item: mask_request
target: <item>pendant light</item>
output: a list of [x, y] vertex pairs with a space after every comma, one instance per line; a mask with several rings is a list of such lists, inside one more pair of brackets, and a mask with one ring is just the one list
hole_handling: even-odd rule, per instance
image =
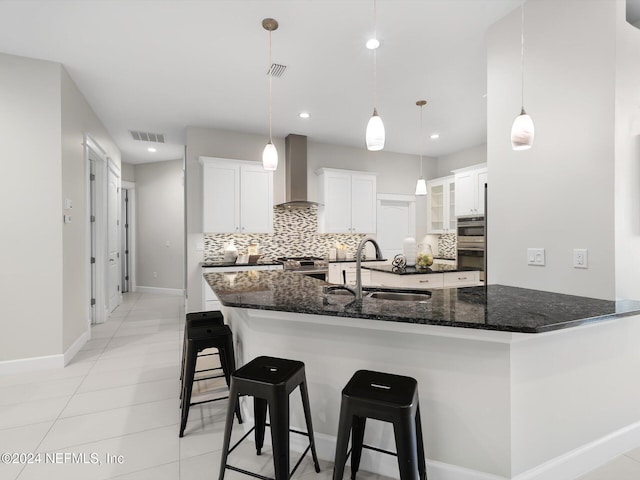
[[423, 177], [423, 169], [422, 171], [423, 163], [422, 155], [423, 151], [423, 137], [422, 132], [423, 128], [422, 123], [423, 116], [422, 114], [423, 110], [423, 106], [427, 103], [425, 100], [420, 100], [416, 102], [416, 105], [420, 107], [420, 126], [419, 130], [420, 142], [420, 177], [417, 182], [416, 186], [415, 195], [427, 195], [427, 187], [425, 179]]
[[273, 77], [271, 69], [272, 63], [272, 44], [271, 42], [272, 32], [278, 28], [278, 23], [275, 19], [269, 18], [265, 18], [262, 22], [263, 28], [269, 32], [269, 69], [267, 73], [269, 82], [268, 112], [269, 114], [269, 140], [263, 151], [262, 161], [264, 170], [276, 170], [278, 163], [278, 154], [272, 139], [272, 77]]
[[374, 106], [373, 113], [367, 124], [366, 131], [366, 141], [367, 149], [371, 151], [378, 151], [384, 149], [385, 137], [385, 132], [384, 125], [377, 111], [377, 49], [380, 43], [377, 39], [376, 24], [377, 17], [376, 0], [373, 0], [374, 14], [374, 38], [367, 41], [367, 48], [373, 49], [373, 100]]
[[521, 113], [516, 118], [513, 123], [511, 131], [511, 141], [513, 150], [525, 150], [531, 148], [534, 140], [534, 126], [533, 121], [524, 108], [524, 6], [525, 0], [523, 0], [521, 6]]

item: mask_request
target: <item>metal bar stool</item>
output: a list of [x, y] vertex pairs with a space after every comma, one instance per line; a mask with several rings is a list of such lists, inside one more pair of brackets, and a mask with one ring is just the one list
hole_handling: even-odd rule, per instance
[[[256, 454], [260, 455], [264, 443], [265, 427], [269, 425], [271, 432], [275, 476], [275, 480], [287, 480], [292, 476], [309, 450], [311, 450], [316, 472], [320, 472], [315, 446], [306, 380], [304, 363], [299, 361], [263, 356], [256, 358], [233, 373], [231, 382], [220, 470], [219, 480], [223, 480], [226, 468], [264, 480], [274, 480], [261, 475], [227, 464], [229, 454], [249, 435], [255, 431]], [[255, 426], [244, 435], [233, 447], [229, 448], [233, 422], [233, 416], [241, 395], [254, 396], [254, 408]], [[290, 429], [289, 422], [290, 413], [289, 394], [299, 386], [300, 388], [307, 432]], [[290, 473], [289, 436], [291, 432], [309, 437], [309, 444]], [[269, 411], [270, 425], [266, 421], [267, 406]]]
[[[183, 339], [183, 351], [180, 378], [181, 382], [180, 391], [180, 399], [182, 397], [184, 386], [183, 380], [184, 376], [184, 371], [187, 346], [188, 330], [189, 325], [194, 327], [203, 326], [219, 326], [224, 325], [224, 318], [222, 314], [218, 309], [213, 311], [193, 312], [186, 315], [185, 327]], [[225, 374], [206, 376], [196, 378], [194, 375], [194, 382], [218, 378], [221, 378]], [[206, 372], [210, 372], [222, 370], [222, 366], [220, 367], [203, 369], [194, 371], [196, 374]], [[197, 358], [211, 356], [219, 356], [219, 351], [208, 353], [198, 352]]]
[[[199, 326], [187, 324], [186, 344], [184, 360], [183, 387], [181, 401], [181, 423], [179, 436], [183, 437], [187, 421], [190, 406], [216, 401], [228, 398], [227, 396], [191, 403], [191, 398], [198, 352], [210, 348], [217, 348], [220, 356], [221, 367], [228, 386], [230, 385], [231, 374], [235, 369], [235, 360], [232, 333], [228, 325], [206, 326]], [[239, 406], [235, 410], [239, 423], [243, 423]]]
[[[417, 381], [409, 377], [365, 370], [359, 370], [352, 377], [342, 391], [342, 395], [333, 476], [333, 480], [342, 480], [347, 459], [351, 454], [351, 479], [355, 480], [359, 465], [363, 448], [397, 456], [401, 480], [426, 480], [426, 468], [418, 396]], [[367, 417], [393, 423], [396, 448], [396, 453], [386, 451], [378, 448], [363, 444], [364, 431]], [[350, 432], [352, 437], [352, 450], [347, 451]]]

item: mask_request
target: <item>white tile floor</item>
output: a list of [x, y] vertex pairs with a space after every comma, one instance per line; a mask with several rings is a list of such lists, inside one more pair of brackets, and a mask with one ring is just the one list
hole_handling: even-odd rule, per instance
[[[42, 454], [40, 464], [0, 464], [0, 480], [71, 480], [116, 479], [123, 480], [197, 480], [217, 477], [227, 401], [216, 402], [192, 407], [184, 437], [179, 440], [179, 375], [184, 312], [182, 298], [176, 297], [130, 293], [108, 322], [92, 328], [92, 338], [66, 368], [15, 375], [0, 376], [0, 452], [38, 452]], [[583, 476], [579, 480], [640, 480], [640, 448], [616, 459], [605, 466]], [[233, 464], [269, 476], [274, 476], [267, 446], [262, 457], [257, 457], [250, 441], [246, 441], [232, 453]], [[316, 474], [308, 454], [293, 478], [308, 480], [329, 480], [332, 474], [332, 464], [321, 461], [322, 473]], [[218, 381], [197, 382], [198, 393], [222, 388]], [[224, 478], [231, 480], [251, 478], [229, 470]], [[382, 480], [380, 476], [361, 472], [357, 477], [362, 480]], [[236, 439], [242, 434], [242, 427], [236, 424], [233, 432]], [[75, 455], [75, 462], [64, 458], [64, 452]], [[107, 462], [107, 455], [112, 459], [121, 456], [119, 461]], [[93, 464], [95, 457], [101, 464]]]

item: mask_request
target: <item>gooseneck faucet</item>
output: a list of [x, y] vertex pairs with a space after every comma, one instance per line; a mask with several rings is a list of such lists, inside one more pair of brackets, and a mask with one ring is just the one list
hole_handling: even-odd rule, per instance
[[362, 252], [366, 243], [370, 242], [374, 245], [376, 253], [376, 260], [383, 260], [381, 249], [373, 237], [368, 236], [361, 240], [358, 246], [356, 254], [356, 277], [355, 300], [358, 301], [362, 301], [363, 297], [362, 290], [361, 267], [361, 262]]

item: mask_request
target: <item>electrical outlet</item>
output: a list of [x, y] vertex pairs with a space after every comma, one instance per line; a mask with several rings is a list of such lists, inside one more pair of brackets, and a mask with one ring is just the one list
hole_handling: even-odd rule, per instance
[[157, 278], [157, 272], [153, 272], [153, 277], [156, 278]]
[[573, 268], [581, 268], [585, 269], [588, 268], [588, 253], [587, 249], [573, 249]]
[[544, 266], [545, 264], [545, 248], [527, 248], [527, 265]]
[[204, 251], [204, 243], [202, 242], [197, 242], [196, 245], [195, 250], [198, 251]]

